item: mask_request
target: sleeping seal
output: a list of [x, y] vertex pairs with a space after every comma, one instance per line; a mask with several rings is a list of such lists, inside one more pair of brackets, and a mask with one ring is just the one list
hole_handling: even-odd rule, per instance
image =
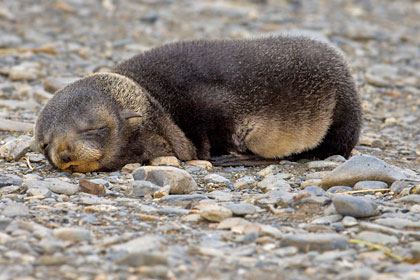
[[280, 36], [250, 40], [203, 40], [173, 43], [153, 49], [123, 62], [108, 73], [97, 73], [81, 79], [59, 90], [42, 110], [36, 124], [35, 137], [43, 152], [51, 163], [62, 170], [82, 172], [117, 169], [130, 162], [144, 162], [158, 156], [175, 155], [181, 160], [208, 159], [215, 156], [230, 154], [243, 159], [248, 155], [274, 159], [290, 156], [323, 158], [337, 154], [347, 157], [358, 141], [361, 125], [361, 106], [356, 87], [344, 60], [334, 49], [326, 44], [303, 37], [284, 37]]

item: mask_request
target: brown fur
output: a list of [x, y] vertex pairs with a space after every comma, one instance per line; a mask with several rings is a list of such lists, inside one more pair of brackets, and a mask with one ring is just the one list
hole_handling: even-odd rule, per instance
[[129, 162], [143, 162], [157, 156], [174, 155], [183, 160], [208, 159], [212, 156], [224, 154], [254, 154], [266, 158], [279, 158], [292, 155], [323, 158], [337, 153], [347, 157], [357, 141], [361, 124], [360, 102], [354, 83], [343, 59], [335, 50], [323, 43], [299, 37], [273, 37], [253, 40], [204, 41], [181, 42], [160, 47], [128, 60], [117, 66], [112, 73], [100, 73], [89, 76], [74, 83], [57, 92], [40, 114], [36, 128], [36, 139], [53, 165], [65, 170], [82, 172], [116, 169]]

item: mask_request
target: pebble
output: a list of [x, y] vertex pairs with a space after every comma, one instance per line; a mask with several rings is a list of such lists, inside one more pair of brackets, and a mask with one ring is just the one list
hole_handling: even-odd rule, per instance
[[388, 235], [381, 233], [369, 231], [363, 231], [359, 233], [358, 233], [355, 238], [358, 239], [368, 242], [378, 244], [385, 244], [385, 245], [398, 243], [398, 239], [394, 236]]
[[397, 169], [377, 158], [369, 155], [358, 155], [353, 157], [339, 167], [338, 167], [322, 178], [322, 186], [325, 190], [332, 186], [343, 185], [350, 186], [350, 187], [354, 186], [357, 182], [369, 180], [382, 181], [388, 184], [392, 184], [394, 181], [404, 179], [406, 176]]
[[384, 183], [386, 182], [376, 181], [360, 181], [354, 185], [353, 189], [356, 190], [367, 190], [386, 189], [388, 188], [388, 184]]
[[330, 188], [329, 188], [327, 193], [330, 194], [336, 194], [346, 192], [352, 191], [353, 189], [353, 188], [346, 186], [334, 186]]
[[220, 175], [212, 173], [205, 176], [204, 179], [206, 181], [215, 183], [220, 184], [226, 184], [230, 183], [229, 179], [226, 178]]
[[29, 180], [24, 183], [27, 189], [26, 193], [30, 196], [40, 196], [49, 197], [51, 196], [51, 192], [49, 189], [49, 184], [43, 181], [35, 180]]
[[377, 204], [373, 201], [365, 197], [357, 197], [349, 195], [336, 195], [332, 198], [332, 202], [335, 208], [338, 213], [344, 216], [351, 216], [357, 218], [361, 218], [370, 217], [378, 214]]
[[409, 195], [395, 199], [394, 202], [399, 203], [416, 204], [420, 204], [420, 195], [416, 194], [412, 194], [410, 195]]
[[385, 64], [377, 64], [379, 65], [374, 65], [368, 68], [366, 72], [365, 77], [366, 81], [370, 84], [381, 87], [385, 86], [389, 86], [399, 81], [400, 79], [398, 75], [398, 68], [394, 66]]
[[231, 210], [225, 207], [217, 205], [210, 205], [205, 207], [200, 210], [200, 217], [204, 219], [211, 222], [220, 222], [224, 220], [225, 219], [232, 217], [233, 214]]
[[[125, 252], [132, 254], [144, 252], [150, 252], [154, 251], [159, 250], [161, 246], [163, 241], [161, 236], [157, 235], [146, 234], [140, 237], [135, 238], [125, 242], [111, 246], [112, 252], [116, 252], [120, 251]], [[119, 241], [114, 241], [115, 243]], [[125, 240], [120, 240], [123, 241]]]
[[0, 158], [3, 158], [8, 161], [17, 161], [25, 155], [30, 149], [30, 139], [27, 137], [21, 137], [16, 139], [8, 142], [1, 147], [0, 148]]
[[304, 192], [308, 193], [314, 196], [324, 196], [328, 193], [326, 191], [321, 188], [317, 186], [309, 186], [304, 189]]
[[329, 225], [336, 222], [341, 221], [343, 217], [341, 214], [336, 214], [332, 215], [321, 217], [315, 219], [311, 222], [312, 224], [323, 225]]
[[150, 164], [153, 166], [172, 166], [180, 168], [182, 167], [179, 160], [174, 156], [165, 156], [163, 157], [158, 157], [151, 160], [150, 159]]
[[346, 227], [350, 227], [357, 226], [359, 224], [356, 218], [355, 218], [351, 216], [345, 216], [342, 220], [343, 225]]
[[83, 241], [87, 241], [91, 239], [91, 233], [87, 230], [83, 228], [58, 228], [56, 229], [55, 229], [53, 234], [54, 236], [55, 237], [66, 241], [77, 242]]
[[395, 194], [399, 194], [401, 193], [403, 189], [411, 188], [415, 186], [420, 184], [420, 181], [406, 180], [398, 180], [394, 182], [393, 182], [391, 186], [391, 192], [394, 192]]
[[149, 181], [157, 185], [162, 187], [166, 185], [170, 185], [170, 194], [187, 194], [199, 189], [196, 183], [189, 173], [185, 171], [178, 168], [173, 167], [155, 166], [145, 166], [137, 169], [133, 172], [133, 178], [136, 180], [144, 180]]
[[0, 174], [0, 188], [12, 185], [19, 186], [21, 185], [23, 181], [22, 180], [20, 177], [12, 174]]
[[240, 190], [245, 189], [252, 185], [254, 182], [255, 184], [255, 179], [253, 177], [249, 176], [244, 176], [237, 180], [236, 181], [233, 185], [235, 189], [236, 190]]
[[167, 265], [167, 258], [161, 254], [144, 252], [133, 252], [135, 253], [130, 253], [117, 260], [116, 263], [119, 264], [127, 265], [135, 267], [144, 266], [166, 265]]
[[41, 76], [43, 75], [40, 64], [36, 62], [23, 62], [20, 64], [16, 65], [12, 67], [11, 68], [9, 72], [9, 76], [12, 81], [32, 81], [37, 79]]
[[213, 168], [213, 164], [212, 166], [211, 162], [204, 160], [193, 160], [185, 162], [185, 164], [197, 167], [201, 169], [207, 170], [211, 170]]
[[12, 202], [11, 203], [7, 203], [5, 207], [2, 212], [1, 212], [3, 216], [10, 217], [28, 216], [29, 215], [29, 211], [28, 207], [25, 204]]
[[125, 193], [127, 196], [134, 197], [143, 197], [149, 194], [153, 196], [155, 192], [160, 190], [162, 187], [156, 185], [151, 182], [142, 180], [135, 180], [131, 182], [127, 188]]
[[415, 222], [407, 219], [397, 218], [381, 218], [375, 220], [375, 223], [385, 226], [397, 229], [403, 229], [420, 230], [420, 222]]
[[297, 247], [300, 251], [307, 252], [314, 250], [318, 251], [322, 251], [342, 249], [346, 248], [348, 238], [342, 235], [333, 233], [304, 233], [300, 234], [288, 234], [283, 236], [282, 243], [288, 246], [293, 246]]
[[291, 188], [290, 184], [283, 179], [285, 175], [281, 174], [277, 174], [273, 175], [268, 175], [261, 181], [257, 183], [257, 187], [263, 191], [266, 192], [274, 190], [281, 190], [287, 192], [291, 190]]
[[341, 163], [332, 161], [311, 161], [306, 164], [308, 168], [313, 169], [331, 168], [333, 168], [337, 167], [341, 165]]
[[224, 206], [232, 211], [233, 215], [238, 216], [252, 215], [256, 213], [257, 212], [257, 208], [252, 204], [248, 203], [236, 203], [234, 204], [228, 204], [224, 205]]
[[78, 192], [79, 188], [79, 186], [75, 184], [65, 182], [61, 180], [57, 179], [52, 179], [49, 181], [47, 181], [49, 190], [55, 193], [68, 195], [72, 195]]

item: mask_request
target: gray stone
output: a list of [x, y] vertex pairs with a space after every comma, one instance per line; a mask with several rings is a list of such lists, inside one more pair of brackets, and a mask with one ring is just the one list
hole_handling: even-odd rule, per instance
[[341, 163], [332, 161], [311, 161], [306, 164], [308, 168], [313, 169], [331, 168], [333, 168], [337, 167], [341, 165]]
[[315, 219], [311, 222], [312, 224], [325, 225], [329, 225], [331, 224], [342, 220], [343, 216], [339, 214], [335, 214], [327, 216], [317, 218]]
[[309, 193], [313, 196], [324, 196], [328, 193], [326, 191], [321, 188], [317, 186], [308, 186], [310, 187], [306, 187], [303, 192], [305, 192]]
[[359, 224], [356, 218], [355, 218], [351, 216], [345, 216], [342, 220], [343, 225], [346, 227], [351, 227], [355, 226]]
[[322, 178], [322, 186], [325, 190], [332, 186], [343, 185], [352, 186], [360, 181], [372, 180], [377, 181], [382, 181], [391, 184], [395, 181], [407, 178], [404, 174], [394, 167], [375, 157], [368, 155], [356, 155], [351, 158], [345, 163], [338, 167]]
[[233, 215], [238, 216], [242, 216], [255, 214], [257, 210], [255, 206], [253, 204], [247, 203], [236, 203], [234, 204], [230, 204], [224, 205], [224, 206], [232, 211]]
[[200, 210], [200, 216], [204, 219], [211, 222], [220, 222], [225, 219], [232, 217], [232, 213], [233, 214], [231, 210], [225, 207], [217, 205], [210, 205], [205, 207]]
[[399, 76], [398, 75], [398, 68], [394, 66], [383, 64], [377, 64], [379, 65], [374, 65], [367, 69], [365, 76], [365, 78], [368, 83], [373, 85], [382, 87], [383, 86], [388, 86], [394, 84], [400, 80]]
[[403, 229], [420, 230], [420, 222], [415, 222], [407, 219], [397, 218], [381, 218], [375, 220], [375, 223], [385, 226], [390, 227], [397, 229]]
[[347, 242], [348, 238], [342, 235], [333, 233], [305, 233], [301, 234], [288, 234], [283, 237], [282, 243], [288, 246], [293, 246], [298, 247], [300, 251], [307, 252], [314, 250], [321, 251], [332, 250], [343, 249], [347, 246]]
[[393, 192], [396, 194], [400, 194], [403, 189], [411, 188], [415, 186], [420, 184], [420, 181], [406, 180], [398, 180], [394, 182], [393, 182], [391, 186], [391, 192]]
[[87, 241], [91, 239], [91, 235], [89, 231], [83, 228], [57, 228], [59, 229], [55, 229], [53, 235], [57, 238], [68, 241], [77, 242], [83, 241]]
[[7, 217], [27, 216], [29, 215], [29, 211], [28, 207], [24, 204], [20, 203], [10, 202], [11, 203], [7, 203], [1, 214]]
[[206, 181], [207, 181], [219, 184], [226, 184], [230, 183], [229, 179], [226, 178], [220, 175], [216, 174], [209, 174], [204, 177], [205, 182]]
[[236, 190], [239, 190], [244, 189], [248, 187], [254, 183], [255, 183], [255, 179], [253, 177], [249, 176], [245, 176], [237, 180], [236, 181], [233, 185]]
[[18, 160], [26, 154], [30, 149], [30, 138], [26, 137], [19, 137], [19, 138], [9, 141], [1, 147], [0, 148], [0, 158], [3, 158], [8, 161], [16, 161]]
[[131, 254], [136, 253], [156, 251], [159, 250], [162, 245], [163, 240], [161, 236], [157, 235], [146, 235], [139, 237], [123, 243], [114, 245], [111, 247], [112, 251], [121, 251], [131, 253]]
[[363, 231], [358, 234], [357, 234], [355, 238], [358, 239], [368, 242], [372, 243], [387, 244], [394, 244], [398, 243], [398, 239], [394, 236], [370, 231]]
[[9, 74], [10, 79], [14, 81], [19, 81], [23, 80], [30, 81], [38, 79], [42, 74], [41, 68], [41, 64], [37, 62], [21, 62], [23, 63], [11, 67]]
[[217, 190], [216, 190], [209, 193], [208, 192], [208, 197], [214, 199], [218, 201], [232, 201], [232, 194], [228, 192]]
[[0, 48], [11, 48], [11, 47], [20, 45], [22, 43], [22, 39], [19, 37], [13, 34], [8, 33], [0, 32]]
[[0, 118], [0, 131], [10, 131], [25, 132], [29, 132], [34, 129], [35, 125], [31, 123], [26, 123]]
[[35, 180], [29, 180], [24, 183], [27, 189], [27, 191], [26, 193], [30, 196], [40, 196], [49, 197], [51, 196], [51, 192], [49, 189], [49, 184], [43, 181]]
[[118, 260], [115, 262], [118, 264], [128, 265], [133, 267], [144, 266], [146, 266], [167, 265], [167, 258], [161, 254], [144, 252], [136, 252], [132, 253], [129, 253]]
[[[337, 280], [374, 280], [373, 277], [378, 274], [377, 273], [376, 271], [371, 268], [367, 267], [362, 267], [364, 268], [355, 268], [348, 272], [342, 273], [338, 276]], [[386, 278], [389, 276], [385, 276]], [[375, 279], [378, 280], [380, 279]]]
[[185, 171], [178, 168], [166, 166], [145, 166], [137, 169], [133, 172], [133, 178], [136, 180], [144, 180], [149, 181], [159, 186], [170, 185], [170, 194], [187, 194], [198, 189], [198, 187], [196, 183], [189, 173]]
[[49, 181], [47, 181], [49, 190], [55, 193], [68, 195], [72, 195], [79, 191], [79, 186], [75, 184], [65, 182], [61, 180], [57, 179], [52, 179]]
[[290, 184], [286, 182], [283, 178], [284, 178], [283, 174], [271, 174], [266, 176], [263, 180], [257, 183], [257, 187], [266, 192], [274, 190], [290, 191], [292, 189], [291, 188]]
[[420, 195], [416, 194], [412, 194], [407, 196], [406, 196], [398, 198], [398, 199], [393, 200], [393, 202], [398, 203], [418, 204], [420, 204]]
[[335, 208], [338, 213], [344, 216], [350, 216], [358, 218], [370, 217], [378, 214], [377, 204], [372, 200], [365, 197], [356, 197], [349, 195], [335, 195], [332, 199], [333, 204]]
[[4, 231], [6, 228], [10, 224], [12, 220], [9, 218], [4, 217], [0, 217], [0, 231]]
[[351, 187], [347, 186], [334, 186], [330, 188], [329, 188], [327, 192], [329, 194], [333, 194], [346, 192], [354, 190]]
[[354, 185], [353, 189], [356, 190], [365, 190], [374, 189], [372, 190], [379, 189], [387, 189], [389, 185], [384, 182], [380, 181], [360, 181]]
[[135, 180], [131, 182], [130, 183], [125, 193], [127, 196], [134, 197], [143, 197], [148, 194], [152, 195], [157, 191], [161, 189], [162, 187], [156, 185], [151, 182], [147, 181], [139, 180]]
[[16, 186], [20, 186], [22, 183], [22, 179], [18, 176], [11, 174], [0, 174], [0, 188], [12, 185]]

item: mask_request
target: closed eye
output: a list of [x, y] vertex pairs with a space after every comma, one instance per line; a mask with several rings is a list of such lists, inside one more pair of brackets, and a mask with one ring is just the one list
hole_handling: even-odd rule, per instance
[[87, 136], [91, 136], [100, 135], [106, 133], [109, 129], [109, 127], [107, 126], [103, 126], [103, 127], [91, 129], [88, 129], [80, 131], [80, 133]]

